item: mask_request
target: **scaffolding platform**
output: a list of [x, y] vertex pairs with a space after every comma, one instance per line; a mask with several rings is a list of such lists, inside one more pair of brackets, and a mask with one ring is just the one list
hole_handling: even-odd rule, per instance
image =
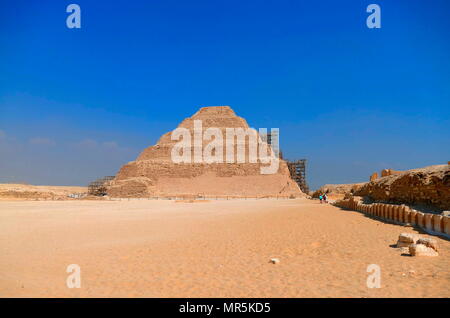
[[306, 159], [299, 159], [301, 160], [291, 161], [287, 161], [287, 163], [290, 173], [291, 177], [299, 186], [302, 191], [307, 194], [309, 193], [309, 188], [306, 181]]
[[107, 195], [107, 188], [112, 180], [116, 177], [114, 176], [105, 176], [89, 183], [88, 188], [88, 194], [91, 195], [98, 196], [102, 196]]
[[[290, 173], [291, 177], [299, 186], [302, 191], [307, 194], [309, 193], [309, 188], [306, 181], [306, 159], [298, 159], [300, 160], [292, 161], [286, 160]], [[279, 130], [274, 130], [269, 133], [265, 136], [263, 136], [263, 140], [266, 139], [267, 143], [272, 147], [277, 149], [274, 149], [275, 153], [279, 152], [278, 153], [280, 159], [283, 159], [283, 155], [281, 149], [279, 149]], [[274, 144], [272, 144], [273, 139], [274, 140], [278, 141]]]

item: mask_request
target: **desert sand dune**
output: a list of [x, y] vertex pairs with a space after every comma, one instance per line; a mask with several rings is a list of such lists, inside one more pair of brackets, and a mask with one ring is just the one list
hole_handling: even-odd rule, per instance
[[[166, 201], [0, 201], [0, 297], [269, 297], [450, 297], [450, 242], [436, 237], [440, 246], [440, 255], [436, 257], [418, 257], [402, 256], [400, 250], [392, 247], [401, 232], [417, 233], [414, 229], [370, 219], [357, 212], [345, 211], [336, 207], [305, 199], [290, 200], [249, 200], [211, 201], [200, 204]], [[69, 264], [78, 264], [81, 269], [81, 289], [66, 288], [66, 269]], [[369, 289], [366, 284], [368, 264], [378, 264], [381, 268], [381, 289]], [[279, 258], [280, 264], [270, 264], [270, 258]]]
[[75, 186], [55, 186], [39, 185], [17, 184], [6, 184], [0, 184], [0, 200], [22, 199], [68, 199], [68, 195], [76, 193], [87, 193], [87, 187]]

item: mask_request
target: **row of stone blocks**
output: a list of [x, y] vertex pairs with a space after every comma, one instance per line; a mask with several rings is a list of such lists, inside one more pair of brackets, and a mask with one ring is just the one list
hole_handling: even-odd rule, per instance
[[450, 217], [437, 214], [423, 213], [415, 210], [405, 205], [396, 205], [380, 203], [365, 204], [360, 201], [351, 199], [346, 199], [337, 201], [334, 205], [347, 209], [359, 211], [382, 219], [399, 223], [408, 224], [425, 229], [429, 232], [439, 234], [450, 235]]

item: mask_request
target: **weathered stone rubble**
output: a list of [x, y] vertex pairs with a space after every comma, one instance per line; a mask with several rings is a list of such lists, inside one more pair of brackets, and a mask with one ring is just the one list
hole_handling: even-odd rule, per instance
[[430, 247], [425, 246], [427, 245], [421, 244], [413, 244], [409, 246], [409, 252], [411, 255], [412, 256], [437, 256], [439, 255], [437, 251]]
[[405, 247], [409, 247], [411, 244], [415, 244], [420, 238], [420, 236], [416, 234], [405, 233], [401, 233], [403, 234], [400, 234], [397, 242], [397, 246], [398, 248]]
[[406, 233], [400, 233], [397, 243], [397, 247], [401, 248], [402, 252], [406, 247], [407, 252], [412, 256], [438, 256], [438, 245], [436, 240], [431, 238], [421, 238], [418, 234]]
[[428, 167], [400, 172], [396, 171], [390, 171], [385, 173], [386, 176], [373, 180], [364, 185], [355, 191], [355, 195], [368, 197], [374, 201], [407, 204], [422, 204], [427, 205], [444, 210], [450, 210], [450, 165], [438, 165]]

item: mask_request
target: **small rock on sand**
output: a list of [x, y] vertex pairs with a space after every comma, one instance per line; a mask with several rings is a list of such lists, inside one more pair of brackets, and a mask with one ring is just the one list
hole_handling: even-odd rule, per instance
[[280, 260], [277, 258], [274, 258], [270, 259], [270, 261], [272, 264], [276, 264], [280, 263]]
[[415, 244], [420, 238], [417, 234], [405, 233], [401, 233], [399, 236], [397, 243], [397, 247], [407, 247], [411, 245], [411, 244]]
[[417, 242], [417, 244], [422, 244], [428, 247], [432, 248], [436, 251], [438, 251], [438, 244], [436, 240], [432, 238], [420, 238]]
[[409, 246], [409, 251], [412, 256], [437, 256], [439, 255], [434, 249], [423, 244], [413, 244]]

